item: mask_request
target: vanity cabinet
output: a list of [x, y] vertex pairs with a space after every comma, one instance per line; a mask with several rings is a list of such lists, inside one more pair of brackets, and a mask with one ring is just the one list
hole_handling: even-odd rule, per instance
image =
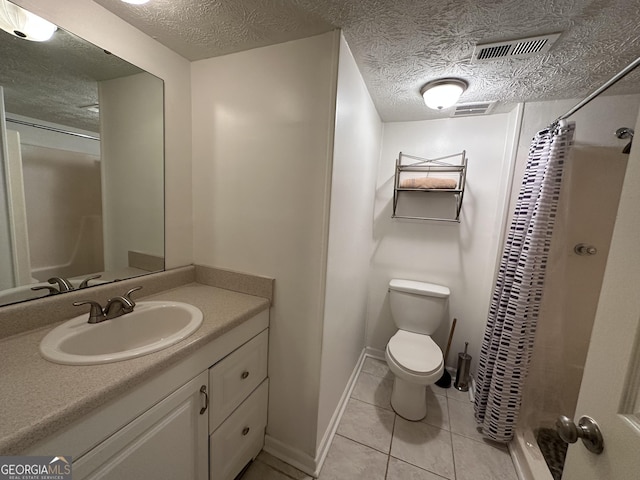
[[23, 453], [29, 455], [70, 455], [73, 459], [73, 480], [95, 479], [136, 480], [147, 478], [173, 480], [232, 480], [262, 448], [267, 420], [268, 385], [267, 370], [269, 310], [263, 310], [190, 354], [166, 370], [150, 376], [117, 398], [70, 424], [55, 435], [47, 437]]
[[206, 480], [208, 475], [207, 455], [208, 451], [208, 425], [207, 410], [203, 410], [205, 398], [202, 388], [206, 388], [208, 377], [207, 372], [203, 372], [93, 449], [73, 464], [73, 477], [78, 480], [89, 479], [111, 479], [115, 480], [152, 478], [157, 479], [183, 479]]

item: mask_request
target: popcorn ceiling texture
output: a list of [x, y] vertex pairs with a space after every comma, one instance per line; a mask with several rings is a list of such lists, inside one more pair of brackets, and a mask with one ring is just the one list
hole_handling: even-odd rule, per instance
[[[429, 80], [445, 76], [459, 76], [469, 81], [470, 85], [460, 102], [500, 101], [493, 113], [509, 111], [516, 102], [584, 97], [640, 55], [640, 0], [267, 0], [154, 0], [143, 6], [128, 5], [118, 0], [94, 0], [109, 10], [188, 59], [197, 60], [301, 38], [341, 27], [380, 115], [384, 121], [408, 121], [447, 116], [449, 112], [436, 113], [424, 107], [418, 89]], [[550, 52], [526, 59], [503, 59], [486, 63], [470, 64], [474, 44], [539, 35], [554, 32], [564, 32]], [[640, 72], [634, 72], [607, 93], [636, 93], [640, 91]]]
[[59, 29], [49, 42], [32, 42], [19, 39], [0, 30], [0, 86], [4, 87], [5, 108], [8, 113], [12, 113], [94, 132], [99, 132], [99, 122], [98, 115], [80, 107], [98, 103], [98, 94], [97, 81], [111, 79], [143, 72], [140, 69], [65, 31]]

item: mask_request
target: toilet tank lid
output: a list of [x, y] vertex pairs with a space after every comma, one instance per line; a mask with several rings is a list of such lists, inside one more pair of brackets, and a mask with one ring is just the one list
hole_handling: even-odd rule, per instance
[[422, 295], [426, 295], [443, 298], [449, 297], [450, 291], [448, 287], [430, 283], [409, 280], [397, 279], [392, 279], [389, 284], [389, 289], [391, 290]]

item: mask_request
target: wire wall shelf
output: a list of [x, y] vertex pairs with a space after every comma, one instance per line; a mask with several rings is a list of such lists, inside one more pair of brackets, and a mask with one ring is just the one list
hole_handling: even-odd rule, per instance
[[[404, 154], [400, 152], [396, 161], [394, 182], [393, 211], [392, 218], [454, 222], [460, 222], [460, 217], [466, 181], [467, 162], [466, 153], [463, 151], [459, 153], [443, 157], [431, 159]], [[455, 203], [450, 211], [451, 215], [443, 215], [423, 216], [415, 214], [400, 214], [399, 202], [400, 196], [426, 195], [441, 197], [446, 196]]]

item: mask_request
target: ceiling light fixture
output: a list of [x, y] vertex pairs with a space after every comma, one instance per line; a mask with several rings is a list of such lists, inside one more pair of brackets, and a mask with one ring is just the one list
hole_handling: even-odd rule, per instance
[[147, 3], [150, 0], [121, 0], [125, 3], [133, 4], [135, 5], [139, 5]]
[[455, 104], [459, 99], [462, 94], [468, 87], [468, 83], [464, 80], [456, 78], [443, 78], [428, 82], [419, 90], [426, 105], [432, 109], [441, 110], [449, 107]]
[[28, 11], [5, 0], [0, 0], [0, 28], [14, 36], [28, 40], [41, 42], [49, 40], [57, 29], [55, 25]]

